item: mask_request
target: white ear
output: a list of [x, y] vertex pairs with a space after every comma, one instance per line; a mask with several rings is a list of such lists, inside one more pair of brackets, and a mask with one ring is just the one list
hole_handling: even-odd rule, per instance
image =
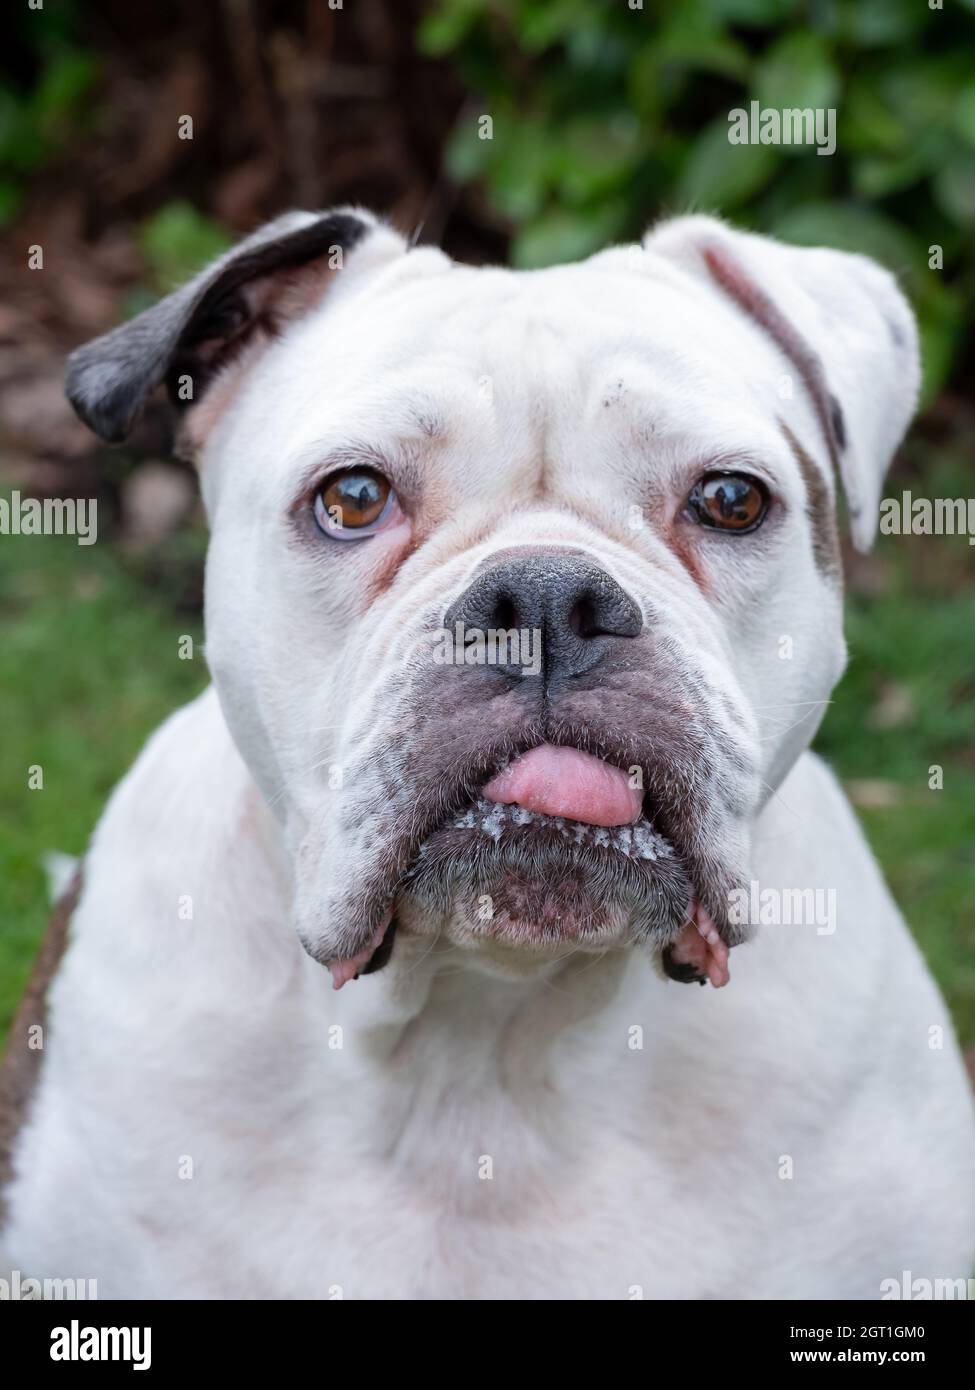
[[916, 407], [920, 378], [919, 346], [915, 318], [893, 276], [868, 258], [829, 249], [793, 247], [756, 234], [737, 231], [711, 216], [689, 216], [668, 221], [650, 232], [643, 242], [647, 251], [663, 256], [727, 295], [770, 335], [798, 373], [810, 395], [845, 490], [854, 542], [861, 551], [869, 548], [875, 534], [883, 477]]

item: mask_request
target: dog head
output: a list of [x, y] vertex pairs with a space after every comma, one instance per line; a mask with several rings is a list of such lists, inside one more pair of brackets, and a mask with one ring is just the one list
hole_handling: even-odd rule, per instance
[[343, 980], [388, 958], [394, 929], [446, 935], [487, 962], [540, 960], [553, 951], [647, 943], [679, 979], [697, 973], [672, 952], [692, 911], [726, 947], [740, 938], [728, 915], [729, 894], [748, 880], [750, 824], [812, 736], [845, 659], [835, 497], [840, 477], [857, 544], [870, 544], [883, 472], [915, 406], [919, 353], [912, 315], [890, 275], [865, 259], [824, 249], [795, 249], [700, 216], [665, 222], [637, 246], [609, 250], [579, 264], [523, 273], [458, 265], [436, 249], [414, 249], [367, 213], [288, 214], [257, 233], [171, 297], [71, 356], [67, 390], [78, 412], [103, 438], [124, 438], [153, 388], [165, 381], [182, 412], [181, 445], [198, 459], [212, 534], [207, 571], [207, 655], [231, 732], [283, 826], [295, 865], [295, 923], [306, 948]]

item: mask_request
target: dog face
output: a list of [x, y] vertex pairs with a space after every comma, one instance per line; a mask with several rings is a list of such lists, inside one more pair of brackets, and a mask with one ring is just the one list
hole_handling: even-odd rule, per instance
[[914, 320], [891, 278], [868, 261], [826, 250], [797, 250], [696, 217], [666, 223], [639, 246], [610, 250], [580, 264], [527, 273], [459, 266], [435, 249], [414, 249], [363, 213], [294, 214], [259, 233], [178, 294], [71, 358], [68, 391], [80, 413], [108, 438], [122, 435], [159, 381], [193, 400], [182, 421], [183, 445], [198, 457], [212, 534], [207, 573], [207, 655], [232, 734], [284, 828], [295, 864], [295, 920], [303, 943], [341, 982], [389, 957], [394, 930], [445, 935], [488, 963], [544, 959], [554, 951], [646, 943], [679, 979], [698, 975], [702, 961], [678, 949], [691, 913], [716, 946], [735, 944], [728, 894], [748, 881], [750, 824], [811, 737], [844, 661], [834, 473], [841, 473], [858, 543], [869, 543], [883, 471], [915, 404], [918, 370]]

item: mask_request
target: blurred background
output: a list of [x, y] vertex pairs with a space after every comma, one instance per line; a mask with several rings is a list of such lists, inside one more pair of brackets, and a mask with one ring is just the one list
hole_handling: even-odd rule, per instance
[[[925, 374], [923, 410], [895, 467], [887, 495], [975, 496], [975, 0], [949, 0], [942, 11], [913, 0], [533, 0], [177, 0], [133, 6], [126, 0], [47, 0], [39, 11], [21, 3], [6, 16], [0, 90], [0, 490], [99, 499], [98, 545], [80, 548], [72, 537], [0, 537], [0, 1033], [4, 1031], [44, 929], [58, 854], [81, 854], [106, 797], [156, 723], [207, 683], [203, 659], [179, 660], [180, 635], [200, 636], [204, 533], [192, 470], [169, 461], [167, 412], [157, 405], [124, 449], [105, 450], [72, 415], [61, 393], [64, 353], [152, 303], [238, 236], [283, 208], [360, 201], [461, 259], [537, 266], [582, 256], [613, 240], [636, 237], [658, 215], [700, 208], [790, 240], [868, 252], [899, 274], [921, 320]], [[868, 558], [847, 555], [850, 666], [817, 740], [854, 799], [887, 875], [950, 1002], [964, 1043], [975, 1044], [975, 552], [962, 537], [890, 537]], [[837, 152], [728, 144], [728, 111], [754, 99], [773, 107], [836, 107]], [[27, 767], [44, 767], [44, 790], [27, 791]], [[43, 246], [43, 270], [27, 269], [27, 246]], [[493, 139], [478, 139], [478, 116], [492, 116]], [[943, 790], [929, 789], [929, 768], [943, 767]], [[192, 116], [192, 140], [177, 134], [184, 115]], [[942, 247], [943, 266], [931, 269], [929, 247]]]

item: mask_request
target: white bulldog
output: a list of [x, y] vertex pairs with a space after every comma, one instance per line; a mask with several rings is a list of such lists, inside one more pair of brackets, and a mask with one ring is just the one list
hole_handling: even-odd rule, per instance
[[[461, 266], [355, 210], [289, 214], [254, 235], [173, 296], [71, 357], [67, 389], [78, 411], [103, 437], [120, 440], [163, 380], [182, 409], [181, 446], [197, 457], [212, 534], [207, 573], [207, 656], [215, 686], [159, 729], [113, 797], [92, 841], [66, 952], [51, 986], [43, 1051], [29, 1048], [40, 1005], [23, 1010], [9, 1042], [5, 1264], [34, 1277], [96, 1278], [99, 1296], [413, 1299], [878, 1298], [903, 1277], [967, 1278], [975, 1258], [975, 1115], [947, 1012], [833, 776], [806, 750], [845, 662], [833, 474], [840, 474], [857, 544], [870, 544], [884, 470], [915, 408], [919, 359], [913, 318], [891, 276], [860, 256], [789, 247], [703, 217], [680, 218], [580, 264], [527, 273]], [[33, 1094], [25, 1095], [24, 1064], [40, 1060]]]

